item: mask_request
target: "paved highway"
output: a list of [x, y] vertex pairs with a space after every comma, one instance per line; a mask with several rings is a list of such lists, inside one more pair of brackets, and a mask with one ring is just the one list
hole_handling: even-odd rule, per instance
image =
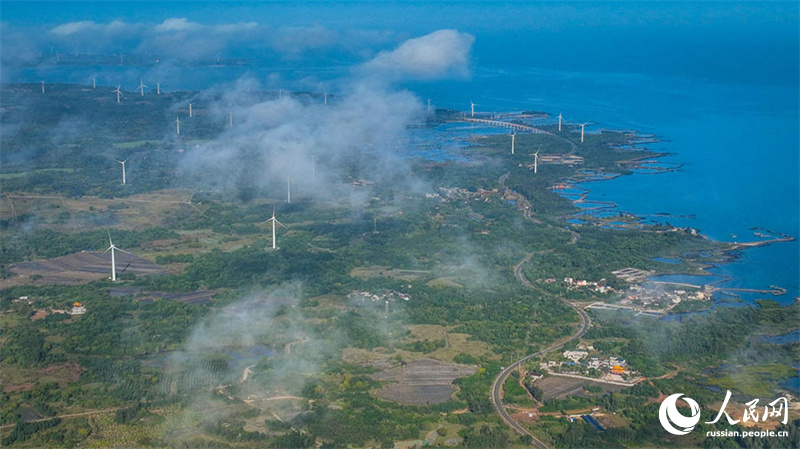
[[[530, 360], [560, 348], [569, 342], [579, 338], [587, 332], [591, 325], [591, 321], [588, 315], [584, 310], [572, 303], [564, 299], [560, 300], [577, 312], [581, 318], [581, 323], [575, 333], [559, 341], [547, 348], [526, 356], [504, 369], [495, 379], [492, 385], [491, 392], [491, 401], [494, 408], [506, 424], [519, 433], [523, 435], [528, 435], [532, 437], [534, 445], [543, 449], [549, 449], [547, 445], [538, 439], [529, 431], [522, 426], [511, 417], [505, 409], [502, 400], [502, 387], [511, 372]], [[522, 265], [531, 259], [534, 254], [530, 254], [514, 267], [514, 273], [517, 279], [524, 285], [530, 288], [535, 288], [524, 276], [522, 272]], [[548, 252], [543, 250], [541, 253]]]

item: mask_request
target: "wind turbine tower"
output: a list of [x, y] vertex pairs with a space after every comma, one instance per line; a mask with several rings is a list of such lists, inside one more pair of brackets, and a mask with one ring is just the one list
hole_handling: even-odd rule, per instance
[[193, 116], [193, 111], [192, 107], [193, 103], [188, 103], [189, 117], [192, 118]]
[[141, 79], [140, 80], [140, 87], [139, 85], [137, 89], [140, 90], [141, 95], [143, 98], [144, 94], [144, 89], [149, 86], [144, 85]]
[[116, 282], [117, 278], [116, 269], [115, 255], [115, 251], [120, 251], [125, 253], [130, 255], [130, 253], [126, 251], [115, 246], [112, 241], [109, 232], [109, 242], [110, 246], [101, 254], [107, 254], [110, 250], [111, 254], [112, 272], [111, 280]]
[[233, 128], [233, 116], [232, 112], [229, 112], [229, 127]]
[[157, 84], [157, 95], [160, 95], [160, 82], [155, 83]]
[[475, 108], [476, 104], [475, 103], [471, 101], [470, 103], [471, 117], [474, 117], [475, 112]]
[[41, 81], [41, 89], [42, 93], [45, 93], [45, 85], [44, 81]]
[[511, 154], [514, 155], [515, 153], [515, 137], [517, 133], [518, 132], [513, 132], [511, 135]]
[[587, 123], [584, 123], [580, 125], [581, 127], [581, 138], [580, 140], [582, 144], [584, 141], [585, 127]]
[[324, 104], [327, 105], [328, 103], [328, 95], [326, 91], [324, 94]]
[[176, 125], [176, 134], [179, 135], [180, 135], [180, 123], [179, 116], [177, 116], [176, 119], [175, 123]]
[[121, 87], [121, 85], [117, 85], [119, 86], [114, 90], [110, 91], [113, 93], [116, 93], [116, 96], [117, 104], [120, 104], [120, 100], [122, 96]]
[[558, 118], [558, 131], [561, 132], [562, 130], [562, 113], [559, 113]]
[[540, 152], [541, 147], [541, 145], [534, 154], [534, 173], [537, 174], [538, 172], [539, 150]]
[[96, 89], [96, 77], [93, 77], [93, 84], [92, 82], [93, 89]]
[[274, 250], [278, 249], [276, 242], [276, 225], [278, 225], [288, 229], [286, 226], [278, 221], [275, 216], [275, 208], [273, 207], [272, 217], [266, 221], [271, 223], [272, 235], [272, 249]]
[[122, 185], [126, 185], [126, 174], [125, 163], [127, 162], [127, 158], [126, 160], [122, 161], [117, 160], [117, 162], [121, 164], [122, 168]]
[[291, 178], [287, 176], [287, 203], [291, 203]]

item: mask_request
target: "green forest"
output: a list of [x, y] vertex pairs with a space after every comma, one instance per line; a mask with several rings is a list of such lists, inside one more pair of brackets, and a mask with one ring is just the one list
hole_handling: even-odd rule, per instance
[[[1, 141], [0, 183], [5, 201], [0, 229], [0, 385], [0, 426], [3, 446], [16, 447], [409, 447], [425, 445], [471, 447], [531, 447], [534, 438], [513, 432], [494, 410], [489, 394], [493, 380], [507, 365], [577, 334], [581, 317], [574, 310], [595, 301], [615, 302], [613, 295], [568, 291], [561, 278], [589, 279], [623, 290], [630, 284], [611, 273], [626, 266], [663, 273], [697, 270], [730, 257], [729, 246], [664, 224], [623, 230], [568, 223], [577, 208], [551, 188], [556, 183], [580, 181], [584, 168], [620, 176], [629, 173], [632, 161], [659, 155], [644, 149], [621, 149], [637, 137], [632, 132], [592, 134], [581, 144], [573, 133], [519, 134], [517, 155], [507, 154], [507, 135], [474, 139], [463, 151], [472, 163], [408, 160], [423, 189], [379, 179], [372, 185], [356, 187], [344, 172], [332, 200], [318, 201], [302, 190], [289, 205], [279, 189], [242, 183], [226, 191], [178, 170], [186, 148], [224, 135], [226, 118], [199, 104], [197, 121], [187, 121], [180, 138], [165, 138], [177, 107], [196, 97], [196, 92], [174, 92], [119, 110], [108, 95], [73, 85], [52, 85], [49, 95], [30, 98], [39, 85], [3, 85], [2, 121], [19, 123], [19, 130]], [[771, 344], [761, 337], [783, 335], [797, 328], [798, 306], [762, 301], [655, 319], [621, 311], [590, 311], [592, 327], [564, 348], [588, 343], [605, 354], [624, 357], [646, 380], [617, 392], [587, 387], [578, 395], [542, 400], [544, 392], [515, 373], [505, 385], [506, 404], [536, 407], [537, 419], [525, 427], [539, 440], [556, 447], [650, 447], [655, 444], [719, 447], [702, 432], [665, 441], [657, 417], [659, 396], [680, 391], [708, 406], [720, 400], [719, 391], [731, 390], [737, 403], [778, 390], [780, 383], [796, 373], [798, 343]], [[429, 359], [473, 373], [434, 386], [453, 393], [443, 401], [410, 403], [391, 399], [392, 371], [409, 372]], [[107, 266], [58, 275], [47, 272], [54, 259], [104, 251], [112, 235], [114, 244], [160, 268], [157, 274], [136, 274], [121, 267], [119, 281], [111, 282]], [[558, 154], [574, 147], [584, 166], [542, 165], [535, 177], [525, 165], [534, 151]], [[593, 409], [611, 417], [602, 432], [569, 415]], [[418, 126], [435, 130], [458, 117], [442, 109]], [[279, 249], [274, 251], [267, 220], [273, 212], [288, 227], [278, 229]], [[356, 174], [369, 153], [353, 153], [338, 161]], [[762, 439], [726, 440], [730, 447], [776, 447]], [[130, 160], [131, 185], [121, 186], [117, 160]], [[80, 117], [81, 132], [58, 135], [48, 131], [69, 125], [71, 117]], [[800, 432], [794, 417], [784, 428], [796, 448]], [[271, 98], [274, 92], [257, 92], [252, 103]], [[85, 314], [68, 313], [76, 302], [85, 306]], [[681, 259], [680, 266], [659, 261], [656, 257]], [[317, 101], [311, 93], [295, 96]]]

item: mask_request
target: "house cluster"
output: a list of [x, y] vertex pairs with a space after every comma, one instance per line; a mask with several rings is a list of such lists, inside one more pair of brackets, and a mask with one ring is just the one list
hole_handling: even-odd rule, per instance
[[438, 195], [445, 201], [472, 200], [482, 200], [487, 203], [492, 196], [496, 196], [500, 194], [499, 190], [496, 188], [489, 190], [479, 188], [475, 191], [471, 191], [467, 189], [456, 187], [450, 188], [440, 187], [439, 189], [440, 193]]
[[351, 183], [352, 186], [357, 187], [363, 187], [371, 185], [375, 184], [374, 183], [373, 181], [365, 179], [354, 179]]
[[389, 302], [399, 300], [408, 301], [412, 298], [407, 294], [390, 290], [383, 293], [374, 293], [367, 291], [362, 291], [356, 290], [346, 295], [346, 299], [365, 299], [373, 302], [384, 301]]
[[619, 304], [626, 305], [638, 305], [658, 307], [668, 307], [676, 305], [683, 301], [690, 300], [699, 300], [703, 301], [712, 299], [711, 292], [703, 290], [689, 291], [681, 289], [674, 289], [650, 288], [640, 285], [631, 285], [625, 293]]
[[[568, 154], [545, 154], [538, 157], [539, 158], [538, 164], [551, 164], [573, 166], [584, 164], [584, 158], [580, 156]], [[534, 163], [528, 163], [524, 166], [532, 171], [534, 168]]]
[[568, 290], [583, 288], [587, 288], [593, 291], [600, 293], [607, 293], [615, 291], [612, 287], [605, 285], [605, 279], [602, 279], [596, 282], [592, 282], [585, 280], [577, 280], [570, 277], [564, 277], [564, 283]]
[[689, 227], [673, 227], [667, 232], [674, 232], [687, 234], [695, 236], [699, 234], [699, 230]]
[[28, 296], [21, 296], [17, 299], [12, 299], [11, 302], [14, 303], [23, 303], [29, 305], [33, 305], [33, 300]]
[[[81, 302], [73, 302], [70, 308], [60, 309], [54, 309], [50, 308], [42, 309], [34, 309], [33, 312], [30, 316], [30, 321], [35, 321], [43, 319], [52, 314], [64, 314], [74, 316], [82, 315], [88, 312], [87, 311], [85, 304]], [[32, 302], [28, 303], [32, 305]]]
[[77, 315], [81, 315], [86, 314], [87, 310], [84, 303], [78, 302], [73, 302], [71, 309], [51, 309], [50, 311], [51, 313], [68, 314], [73, 316]]
[[[561, 360], [551, 360], [540, 364], [541, 370], [551, 373], [585, 376], [606, 381], [627, 382], [636, 381], [640, 377], [638, 373], [630, 369], [626, 362], [623, 358], [615, 356], [604, 356], [599, 354], [593, 346], [579, 345], [577, 349], [564, 351]], [[542, 375], [534, 372], [534, 377]]]

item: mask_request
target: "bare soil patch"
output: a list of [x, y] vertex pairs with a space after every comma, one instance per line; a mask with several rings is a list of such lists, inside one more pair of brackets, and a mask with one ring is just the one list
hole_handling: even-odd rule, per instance
[[419, 405], [434, 404], [444, 402], [450, 399], [455, 390], [452, 383], [455, 379], [477, 373], [477, 368], [470, 366], [444, 362], [431, 359], [419, 359], [408, 363], [405, 367], [399, 366], [372, 375], [373, 379], [381, 381], [393, 381], [397, 382], [381, 389], [376, 393], [378, 397], [402, 403]]

